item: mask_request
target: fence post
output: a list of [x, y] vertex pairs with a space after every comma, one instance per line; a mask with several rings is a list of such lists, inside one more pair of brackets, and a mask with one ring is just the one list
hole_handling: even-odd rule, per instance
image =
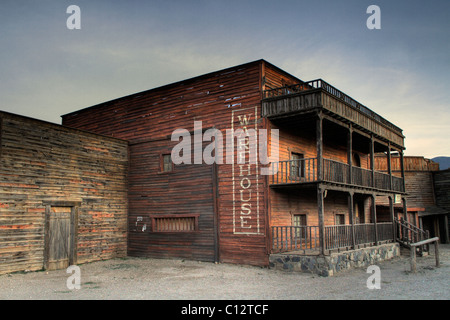
[[396, 222], [394, 211], [393, 199], [392, 196], [390, 196], [388, 197], [389, 201], [389, 206], [390, 214], [392, 222], [393, 242], [394, 241], [395, 243], [397, 238], [396, 231], [397, 231]]
[[326, 243], [325, 242], [325, 237], [324, 216], [324, 199], [323, 190], [320, 184], [319, 186], [318, 184], [317, 191], [318, 214], [319, 226], [319, 238], [320, 254], [323, 255], [325, 254]]
[[416, 248], [415, 246], [411, 246], [410, 260], [411, 268], [411, 272], [416, 273]]
[[372, 205], [372, 210], [374, 229], [374, 236], [375, 246], [378, 246], [378, 234], [377, 225], [376, 208], [376, 198], [375, 194], [372, 194], [371, 197], [372, 202], [371, 207]]
[[354, 196], [353, 192], [349, 192], [348, 199], [348, 208], [351, 225], [351, 230], [352, 244], [352, 248], [353, 250], [356, 249], [355, 229], [354, 226], [355, 221], [354, 217], [353, 202], [353, 196]]
[[435, 243], [435, 255], [436, 263], [436, 267], [439, 267], [440, 266], [439, 253], [439, 246], [438, 242], [440, 241], [436, 240]]

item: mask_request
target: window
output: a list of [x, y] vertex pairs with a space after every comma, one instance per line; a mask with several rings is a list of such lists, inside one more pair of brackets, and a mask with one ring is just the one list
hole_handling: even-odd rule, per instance
[[171, 158], [171, 154], [163, 154], [161, 157], [161, 171], [164, 172], [169, 172], [173, 171], [173, 164]]
[[306, 226], [307, 224], [306, 218], [306, 214], [297, 214], [293, 216], [293, 225], [296, 226]]
[[291, 155], [291, 178], [296, 179], [305, 177], [305, 168], [304, 155], [299, 153], [296, 153], [292, 152]]
[[170, 215], [155, 215], [151, 216], [152, 222], [152, 232], [193, 232], [198, 231], [198, 219], [199, 215], [179, 214], [172, 214]]
[[352, 161], [352, 165], [357, 167], [361, 167], [361, 160], [360, 156], [356, 153], [353, 153]]
[[336, 214], [335, 217], [336, 222], [335, 220], [336, 225], [345, 225], [345, 215], [343, 214]]
[[307, 223], [306, 214], [295, 214], [297, 215], [293, 215], [293, 226], [298, 227], [303, 227], [301, 228], [296, 228], [295, 233], [295, 237], [298, 238], [306, 238], [307, 234], [307, 228], [302, 228], [307, 226]]

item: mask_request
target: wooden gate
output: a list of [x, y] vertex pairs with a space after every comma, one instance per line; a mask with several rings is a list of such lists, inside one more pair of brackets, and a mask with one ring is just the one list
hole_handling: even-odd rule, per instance
[[74, 243], [75, 239], [74, 230], [74, 207], [69, 207], [47, 206], [46, 215], [46, 230], [45, 239], [44, 262], [44, 268], [47, 270], [57, 270], [66, 268], [74, 263]]

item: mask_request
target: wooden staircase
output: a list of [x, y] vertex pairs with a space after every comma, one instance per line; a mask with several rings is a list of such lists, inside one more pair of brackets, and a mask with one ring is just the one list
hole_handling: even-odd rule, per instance
[[[396, 238], [400, 245], [404, 248], [410, 250], [401, 250], [401, 254], [405, 253], [405, 256], [409, 254], [411, 248], [411, 244], [413, 244], [430, 238], [429, 232], [419, 228], [410, 223], [402, 218], [398, 219], [395, 219], [396, 229]], [[416, 254], [422, 256], [429, 253], [429, 245], [428, 244], [416, 247]]]

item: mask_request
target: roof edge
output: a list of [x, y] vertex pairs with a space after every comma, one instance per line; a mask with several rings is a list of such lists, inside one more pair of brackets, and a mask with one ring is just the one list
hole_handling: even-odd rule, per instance
[[163, 85], [158, 87], [134, 93], [121, 97], [110, 100], [103, 102], [68, 113], [61, 115], [62, 118], [86, 110], [93, 108], [99, 107], [109, 103], [113, 103], [139, 95], [166, 89], [185, 83], [196, 81], [200, 79], [210, 77], [215, 74], [230, 71], [234, 69], [242, 68], [253, 65], [260, 65], [265, 63], [274, 67], [278, 69], [287, 74], [288, 73], [272, 64], [263, 59], [259, 59], [253, 61], [230, 67], [210, 72], [200, 75], [196, 76], [186, 79]]

